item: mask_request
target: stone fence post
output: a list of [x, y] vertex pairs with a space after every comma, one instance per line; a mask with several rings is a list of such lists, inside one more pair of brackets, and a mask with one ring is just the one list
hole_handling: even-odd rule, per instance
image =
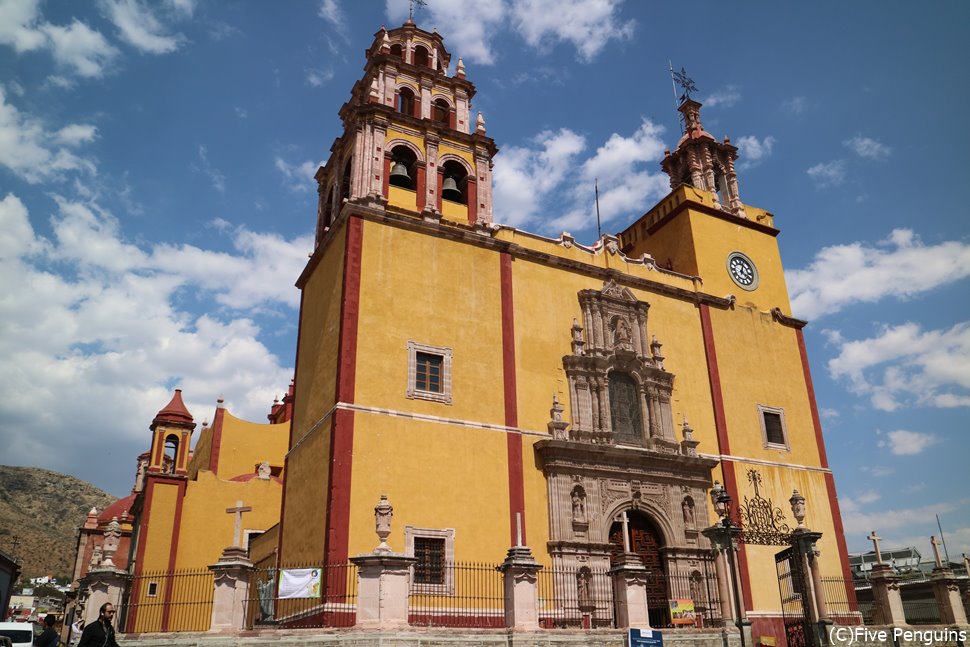
[[226, 548], [217, 563], [207, 567], [214, 573], [214, 592], [210, 627], [209, 632], [231, 632], [243, 629], [246, 617], [246, 605], [253, 568], [253, 564], [248, 558], [246, 549], [236, 546]]
[[637, 555], [630, 553], [623, 553], [609, 571], [612, 576], [616, 614], [616, 624], [618, 628], [649, 628], [649, 620], [646, 581], [647, 570]]
[[504, 576], [505, 627], [520, 631], [535, 631], [539, 629], [538, 618], [538, 600], [537, 573], [543, 568], [535, 560], [529, 548], [525, 546], [514, 546], [509, 549], [505, 560], [499, 568]]
[[[124, 618], [123, 609], [124, 596], [130, 577], [127, 572], [112, 566], [102, 566], [91, 570], [85, 575], [81, 582], [81, 588], [87, 591], [82, 620], [85, 625], [98, 620], [100, 607], [106, 603], [112, 604], [116, 610], [115, 619]], [[116, 627], [120, 632], [123, 627]]]
[[899, 586], [899, 580], [891, 566], [884, 563], [878, 563], [873, 566], [870, 576], [874, 604], [873, 625], [885, 625], [902, 626], [906, 624], [905, 616]]
[[399, 629], [408, 625], [408, 600], [411, 566], [417, 562], [416, 558], [388, 552], [375, 553], [357, 556], [349, 560], [358, 566], [357, 626], [376, 629]]

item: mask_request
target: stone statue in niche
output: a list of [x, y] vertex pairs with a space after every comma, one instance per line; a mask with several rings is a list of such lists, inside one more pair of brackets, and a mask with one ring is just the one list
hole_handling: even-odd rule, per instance
[[266, 480], [270, 479], [271, 475], [271, 469], [270, 465], [267, 461], [263, 461], [258, 465], [257, 470], [257, 476], [259, 479]]
[[621, 348], [630, 348], [632, 341], [631, 330], [628, 322], [622, 317], [617, 317], [614, 332], [614, 347]]
[[590, 569], [587, 567], [583, 567], [577, 574], [577, 585], [578, 601], [581, 606], [588, 606], [591, 600], [591, 595], [590, 586], [592, 577]]
[[572, 519], [574, 523], [587, 523], [586, 506], [586, 494], [582, 486], [577, 485], [571, 492], [572, 514]]
[[695, 515], [694, 502], [691, 496], [686, 496], [682, 502], [682, 507], [684, 522], [686, 528], [695, 528]]

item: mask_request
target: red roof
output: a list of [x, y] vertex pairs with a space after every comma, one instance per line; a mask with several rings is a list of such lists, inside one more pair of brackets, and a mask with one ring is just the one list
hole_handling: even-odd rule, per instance
[[181, 393], [181, 389], [176, 389], [172, 399], [163, 409], [159, 411], [155, 418], [155, 421], [165, 421], [189, 423], [193, 423], [193, 418], [186, 408], [182, 400]]
[[132, 494], [113, 503], [107, 507], [99, 514], [98, 519], [99, 523], [110, 523], [113, 517], [117, 517], [120, 521], [123, 513], [127, 511], [130, 513], [131, 507], [137, 494]]

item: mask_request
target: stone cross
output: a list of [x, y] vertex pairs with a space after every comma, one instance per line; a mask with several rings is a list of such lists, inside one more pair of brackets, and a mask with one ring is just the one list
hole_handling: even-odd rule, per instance
[[873, 542], [876, 555], [876, 564], [883, 564], [882, 558], [879, 546], [879, 541], [883, 538], [879, 538], [875, 530], [866, 538]]
[[233, 546], [242, 548], [241, 541], [242, 513], [253, 511], [251, 506], [243, 506], [243, 502], [241, 500], [237, 500], [235, 507], [225, 509], [227, 513], [236, 515], [234, 525]]
[[631, 551], [629, 537], [628, 515], [625, 510], [620, 514], [622, 525], [623, 541], [624, 553], [630, 553]]
[[937, 568], [943, 568], [942, 560], [940, 555], [939, 548], [940, 542], [937, 541], [935, 535], [931, 537], [931, 542], [934, 553], [935, 560]]

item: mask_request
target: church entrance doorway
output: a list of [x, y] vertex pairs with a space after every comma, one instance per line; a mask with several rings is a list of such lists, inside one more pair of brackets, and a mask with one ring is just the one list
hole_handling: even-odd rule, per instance
[[[630, 551], [639, 556], [647, 570], [647, 595], [650, 627], [666, 627], [670, 625], [668, 584], [665, 569], [665, 561], [661, 553], [663, 546], [662, 536], [653, 523], [647, 516], [635, 511], [625, 513], [627, 517], [627, 525]], [[609, 534], [609, 540], [612, 545], [611, 561], [615, 561], [624, 552], [623, 521], [616, 521], [612, 524]]]

